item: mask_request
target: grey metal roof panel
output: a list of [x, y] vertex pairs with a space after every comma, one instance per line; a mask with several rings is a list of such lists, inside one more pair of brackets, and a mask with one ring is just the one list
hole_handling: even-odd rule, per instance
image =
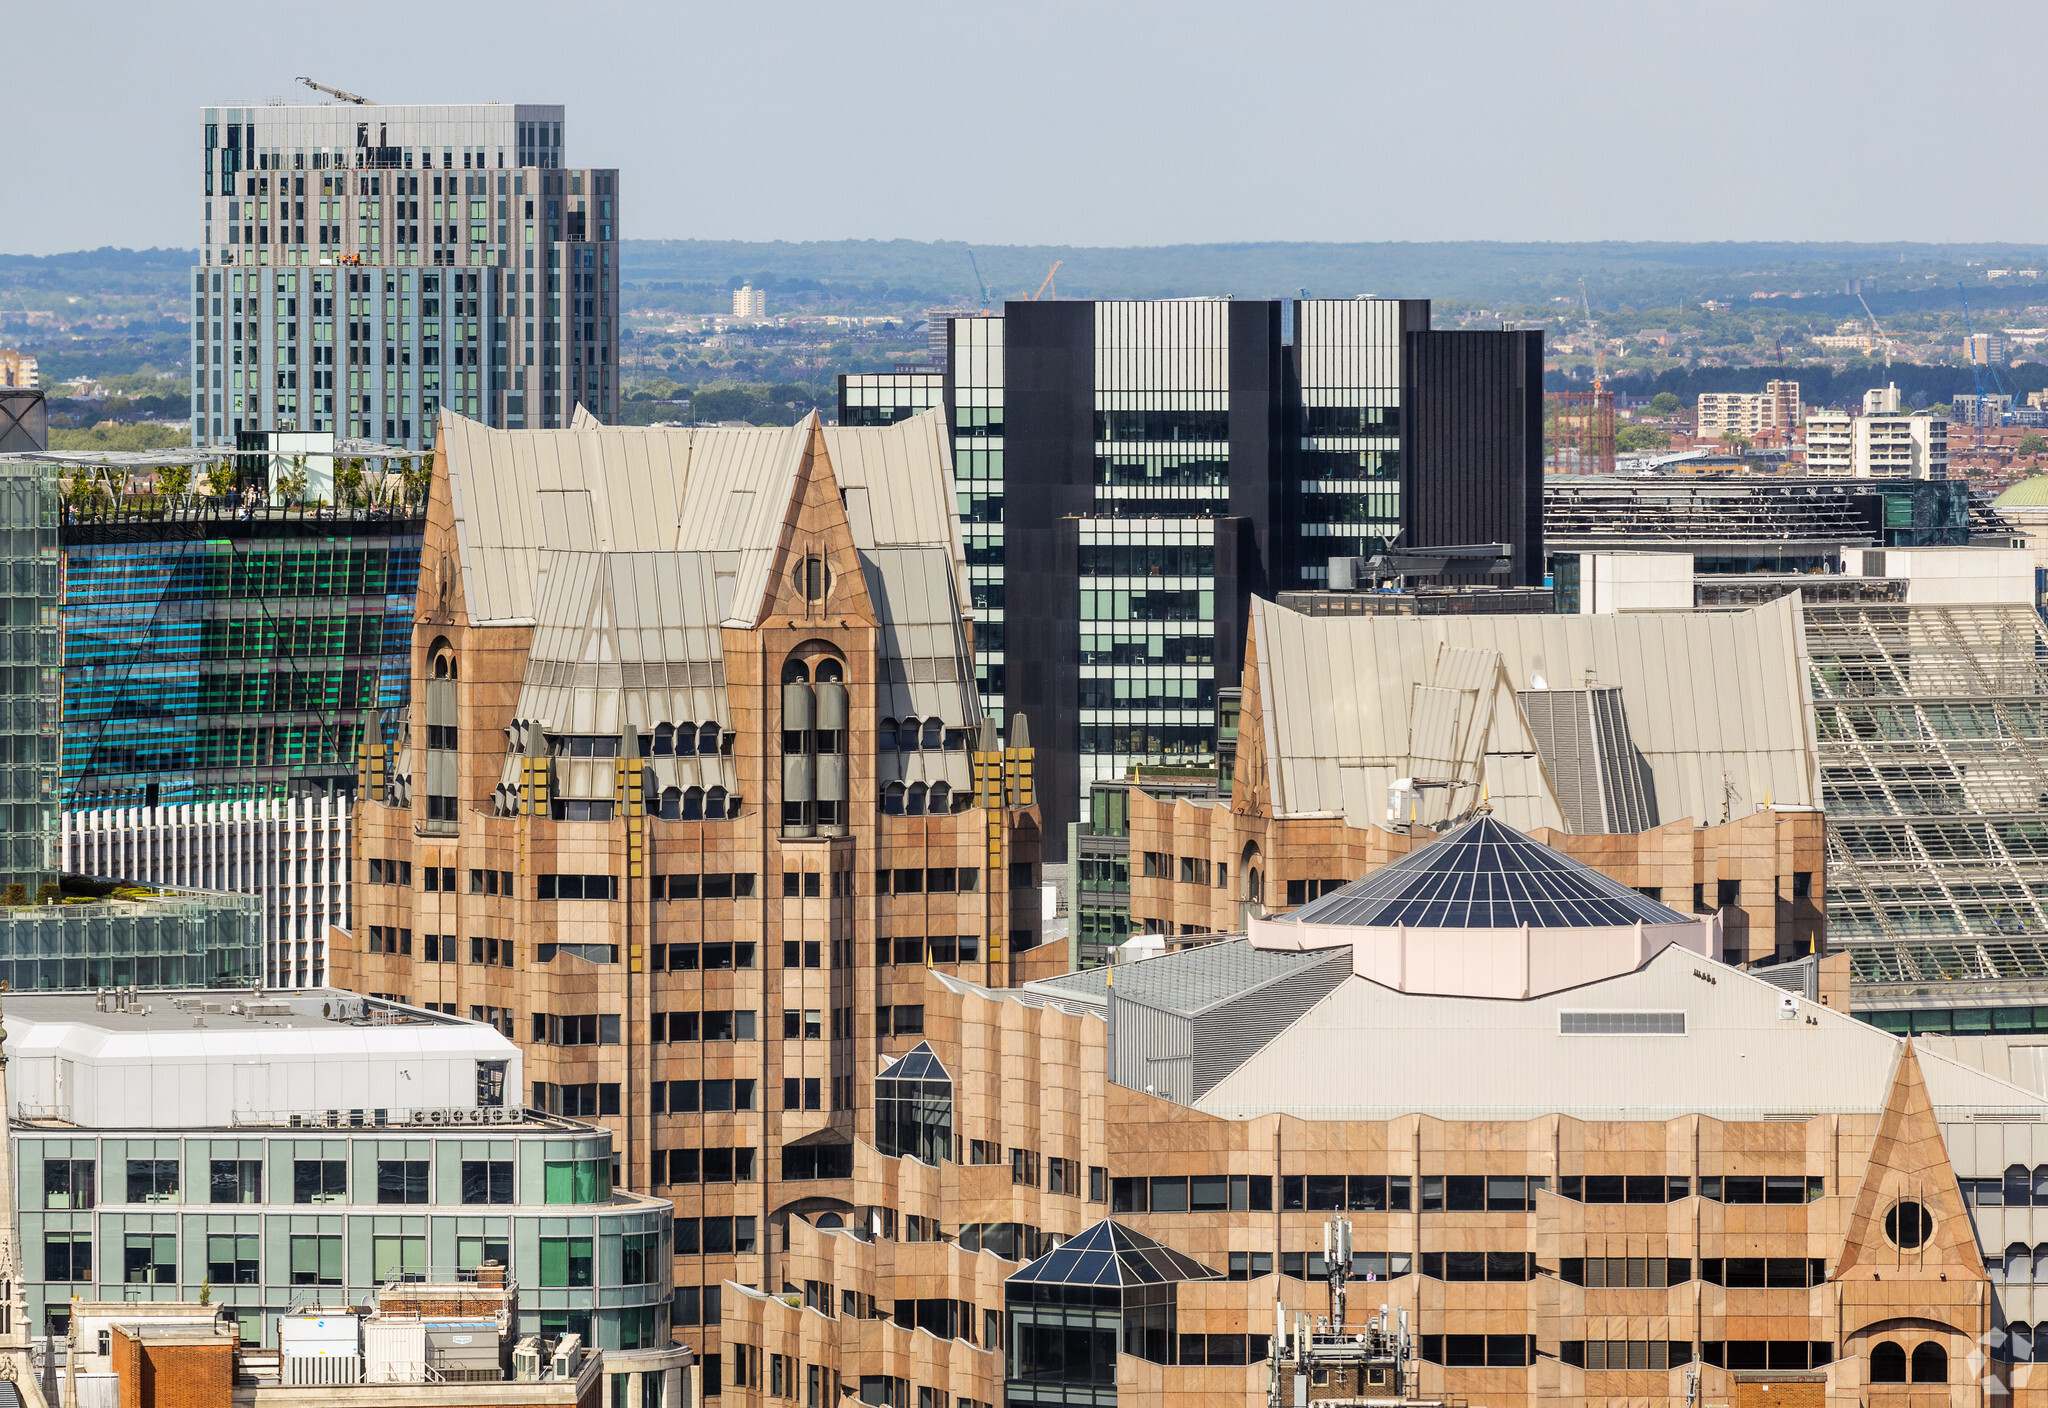
[[[1339, 812], [1360, 827], [1381, 821], [1387, 782], [1449, 767], [1468, 804], [1493, 774], [1535, 750], [1514, 691], [1544, 682], [1574, 688], [1588, 680], [1619, 688], [1631, 738], [1651, 772], [1660, 819], [1715, 822], [1728, 810], [1745, 814], [1768, 800], [1801, 806], [1815, 805], [1819, 779], [1806, 697], [1806, 658], [1797, 600], [1789, 598], [1747, 611], [1643, 613], [1595, 616], [1307, 617], [1261, 599], [1253, 602], [1265, 740], [1276, 810], [1291, 814]], [[1523, 827], [1563, 825], [1555, 796], [1540, 774], [1524, 767], [1509, 795], [1493, 794], [1505, 820]], [[1499, 657], [1493, 685], [1483, 688], [1481, 650]], [[1440, 756], [1455, 740], [1457, 757]]]
[[1112, 973], [1117, 997], [1188, 1017], [1209, 1012], [1269, 985], [1332, 962], [1350, 966], [1351, 944], [1306, 952], [1255, 949], [1245, 938], [1231, 938], [1166, 953], [1147, 959], [1079, 971], [1033, 982], [1027, 989], [1106, 1005]]
[[1106, 1219], [1087, 1228], [1006, 1278], [1008, 1282], [1113, 1287], [1224, 1279], [1221, 1273], [1139, 1231]]
[[1563, 928], [1685, 924], [1688, 917], [1513, 829], [1491, 814], [1481, 814], [1428, 845], [1299, 908], [1277, 916], [1278, 921], [1309, 927], [1320, 925], [1427, 928]]

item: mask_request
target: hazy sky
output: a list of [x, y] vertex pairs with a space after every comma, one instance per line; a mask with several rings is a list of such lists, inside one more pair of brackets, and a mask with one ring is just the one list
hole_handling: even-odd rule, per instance
[[2048, 183], [2038, 173], [2048, 6], [2034, 3], [1412, 3], [753, 3], [252, 4], [232, 9], [155, 0], [82, 1], [9, 12], [7, 193], [0, 196], [0, 253], [198, 243], [199, 106], [318, 98], [292, 81], [300, 73], [389, 102], [517, 101], [565, 103], [569, 164], [620, 167], [626, 237], [963, 239], [988, 244], [1120, 245], [1265, 240], [1575, 239], [2048, 241]]

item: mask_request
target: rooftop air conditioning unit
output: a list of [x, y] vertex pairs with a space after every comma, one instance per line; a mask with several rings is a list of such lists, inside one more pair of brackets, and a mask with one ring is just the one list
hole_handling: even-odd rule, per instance
[[558, 1380], [573, 1380], [578, 1377], [583, 1359], [583, 1346], [580, 1335], [571, 1333], [557, 1342], [552, 1361], [552, 1376]]
[[542, 1374], [542, 1361], [539, 1337], [530, 1335], [521, 1339], [515, 1347], [512, 1356], [515, 1379], [522, 1382], [540, 1381]]

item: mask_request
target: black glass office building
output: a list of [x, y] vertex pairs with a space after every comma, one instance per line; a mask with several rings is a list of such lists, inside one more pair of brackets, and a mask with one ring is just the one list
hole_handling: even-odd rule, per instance
[[[1426, 300], [1179, 300], [1010, 302], [1000, 318], [954, 319], [944, 387], [976, 621], [976, 672], [988, 712], [1001, 723], [1016, 712], [1030, 717], [1049, 861], [1067, 861], [1068, 825], [1087, 819], [1091, 788], [1139, 766], [1215, 769], [1219, 693], [1239, 685], [1250, 597], [1325, 583], [1330, 558], [1369, 556], [1386, 548], [1508, 543], [1516, 585], [1542, 582], [1541, 332], [1434, 332]], [[1012, 622], [1008, 602], [1030, 603]]]

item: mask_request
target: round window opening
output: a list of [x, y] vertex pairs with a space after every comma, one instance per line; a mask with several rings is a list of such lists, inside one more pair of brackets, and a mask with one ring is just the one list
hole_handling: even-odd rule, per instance
[[1899, 1248], [1909, 1250], [1920, 1248], [1929, 1240], [1933, 1230], [1933, 1218], [1921, 1204], [1911, 1201], [1901, 1201], [1886, 1214], [1885, 1229], [1887, 1237]]

